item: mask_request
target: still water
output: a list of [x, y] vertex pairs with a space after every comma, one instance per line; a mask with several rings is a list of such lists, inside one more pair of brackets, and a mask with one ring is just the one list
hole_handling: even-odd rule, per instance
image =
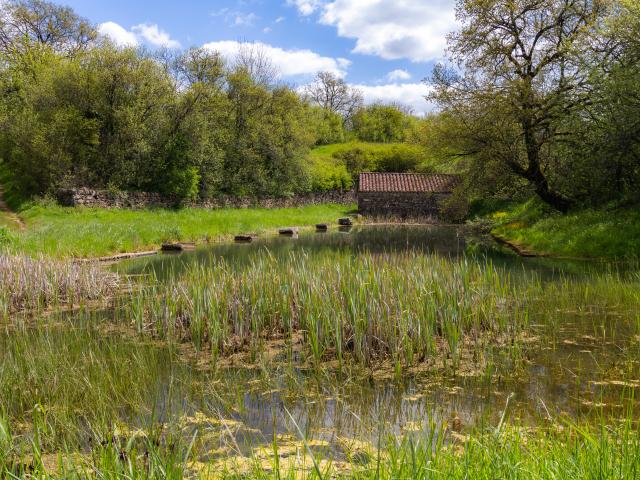
[[[489, 370], [479, 375], [456, 372], [414, 371], [400, 374], [313, 372], [279, 364], [271, 370], [234, 368], [224, 370], [222, 383], [207, 387], [199, 405], [191, 404], [190, 411], [204, 409], [210, 416], [213, 412], [240, 424], [239, 436], [258, 437], [269, 443], [274, 429], [281, 433], [294, 431], [299, 427], [313, 438], [365, 437], [370, 440], [380, 433], [381, 426], [389, 433], [419, 432], [454, 421], [462, 430], [496, 425], [503, 417], [513, 422], [531, 426], [559, 417], [586, 419], [604, 414], [614, 416], [622, 415], [630, 397], [640, 388], [638, 313], [626, 309], [603, 311], [576, 301], [575, 308], [554, 312], [553, 318], [533, 319], [530, 334], [532, 341], [525, 344], [515, 360], [512, 352], [493, 351]], [[505, 267], [517, 278], [519, 273], [534, 270], [546, 282], [568, 277], [588, 282], [591, 275], [611, 271], [625, 271], [624, 266], [590, 262], [518, 257], [501, 249], [488, 240], [471, 236], [462, 227], [420, 226], [366, 226], [329, 233], [304, 233], [295, 238], [275, 237], [262, 238], [249, 245], [221, 244], [178, 255], [164, 255], [124, 262], [117, 266], [118, 271], [138, 275], [154, 275], [161, 280], [176, 276], [189, 264], [210, 262], [212, 258], [222, 257], [234, 265], [242, 265], [251, 255], [262, 254], [283, 258], [293, 251], [303, 250], [312, 255], [320, 255], [329, 250], [338, 250], [357, 255], [361, 252], [389, 252], [409, 249], [446, 257], [466, 255], [470, 258], [490, 258], [494, 265]]]

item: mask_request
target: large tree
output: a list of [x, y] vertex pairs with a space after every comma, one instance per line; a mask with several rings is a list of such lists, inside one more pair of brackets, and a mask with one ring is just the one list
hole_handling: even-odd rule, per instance
[[77, 15], [72, 9], [41, 0], [7, 0], [0, 3], [0, 53], [13, 57], [23, 54], [25, 50], [34, 45], [44, 45], [63, 55], [72, 55], [86, 48], [97, 36], [96, 29], [86, 20]]
[[330, 112], [342, 115], [345, 119], [349, 119], [363, 105], [363, 97], [360, 91], [349, 86], [344, 80], [333, 73], [329, 72], [319, 72], [316, 76], [313, 82], [305, 87], [304, 92], [311, 102]]
[[449, 36], [449, 53], [456, 66], [455, 70], [441, 66], [435, 69], [433, 79], [434, 91], [430, 98], [440, 105], [445, 113], [455, 119], [462, 146], [458, 153], [488, 162], [497, 162], [507, 171], [527, 181], [542, 200], [561, 211], [567, 211], [574, 202], [567, 185], [572, 163], [564, 156], [563, 143], [571, 137], [571, 124], [566, 121], [590, 103], [592, 95], [589, 81], [592, 72], [607, 59], [611, 47], [595, 48], [598, 30], [609, 12], [610, 2], [606, 0], [458, 0], [457, 15], [462, 25], [461, 30]]

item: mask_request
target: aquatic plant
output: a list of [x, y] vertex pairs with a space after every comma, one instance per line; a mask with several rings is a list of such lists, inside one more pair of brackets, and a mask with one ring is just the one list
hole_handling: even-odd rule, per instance
[[48, 307], [58, 307], [64, 305], [73, 305], [107, 298], [114, 294], [118, 285], [118, 277], [104, 269], [96, 263], [77, 263], [52, 260], [44, 257], [33, 258], [25, 256], [0, 253], [0, 315], [6, 318], [11, 311], [32, 310], [40, 311]]
[[413, 251], [351, 254], [337, 251], [316, 255], [296, 250], [283, 259], [263, 250], [254, 253], [240, 266], [215, 257], [184, 267], [184, 271], [169, 273], [167, 281], [152, 280], [140, 288], [133, 288], [124, 313], [142, 331], [164, 338], [188, 339], [199, 349], [209, 347], [214, 357], [244, 349], [258, 349], [267, 339], [278, 337], [302, 342], [313, 361], [352, 358], [364, 363], [385, 358], [403, 364], [414, 364], [442, 354], [457, 362], [462, 346], [471, 343], [479, 345], [516, 342], [533, 316], [553, 322], [556, 311], [577, 308], [603, 310], [622, 304], [629, 308], [640, 307], [637, 279], [612, 272], [596, 275], [588, 281], [559, 275], [550, 280], [531, 270], [513, 271], [482, 258], [447, 258]]

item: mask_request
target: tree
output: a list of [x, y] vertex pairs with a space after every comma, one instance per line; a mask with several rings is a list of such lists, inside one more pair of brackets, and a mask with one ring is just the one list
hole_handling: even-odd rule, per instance
[[375, 104], [360, 109], [354, 114], [352, 119], [353, 129], [358, 139], [363, 141], [384, 143], [401, 142], [405, 140], [405, 134], [410, 125], [409, 117], [395, 106], [391, 105]]
[[278, 71], [262, 45], [250, 43], [242, 43], [239, 48], [234, 60], [234, 68], [237, 70], [243, 70], [249, 75], [254, 82], [264, 87], [268, 87], [274, 84], [278, 76]]
[[338, 114], [314, 105], [308, 105], [308, 123], [315, 133], [315, 145], [325, 145], [344, 142], [346, 134], [342, 117]]
[[34, 45], [41, 45], [50, 47], [57, 53], [68, 56], [74, 55], [83, 50], [97, 37], [97, 31], [88, 21], [78, 16], [72, 9], [41, 0], [8, 0], [0, 5], [0, 50], [4, 55], [14, 57], [21, 54], [28, 48]]
[[450, 55], [463, 73], [458, 73], [440, 65], [433, 72], [434, 93], [429, 97], [442, 107], [443, 111], [457, 118], [464, 137], [464, 148], [459, 151], [460, 156], [474, 155], [479, 160], [496, 159], [507, 170], [529, 182], [542, 200], [561, 211], [567, 211], [576, 201], [568, 195], [566, 172], [571, 172], [570, 160], [563, 156], [562, 146], [572, 133], [565, 120], [585, 108], [593, 98], [589, 82], [591, 72], [605, 61], [610, 50], [597, 51], [592, 48], [597, 38], [597, 29], [609, 12], [609, 2], [605, 0], [458, 0], [457, 15], [463, 27], [449, 37]]
[[363, 97], [360, 91], [351, 87], [341, 78], [330, 72], [319, 72], [316, 76], [313, 82], [305, 87], [304, 91], [307, 97], [315, 104], [331, 112], [342, 115], [346, 120], [350, 119], [357, 109], [361, 107], [363, 102]]

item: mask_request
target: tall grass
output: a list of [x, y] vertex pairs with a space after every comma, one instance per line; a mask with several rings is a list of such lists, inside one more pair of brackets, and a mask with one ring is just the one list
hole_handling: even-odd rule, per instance
[[608, 275], [588, 282], [563, 278], [547, 283], [535, 272], [517, 272], [517, 281], [512, 279], [513, 271], [493, 265], [491, 261], [468, 258], [451, 259], [414, 252], [351, 255], [343, 252], [327, 252], [316, 256], [298, 250], [282, 260], [263, 251], [251, 257], [244, 267], [235, 267], [218, 258], [187, 267], [184, 274], [165, 283], [154, 282], [132, 293], [127, 314], [140, 330], [148, 330], [159, 336], [190, 339], [199, 349], [209, 345], [215, 356], [237, 348], [238, 343], [249, 347], [259, 345], [266, 336], [276, 334], [291, 339], [296, 333], [302, 334], [304, 345], [313, 360], [354, 358], [365, 363], [385, 357], [408, 365], [430, 358], [441, 348], [455, 360], [461, 345], [468, 339], [480, 344], [486, 339], [515, 341], [523, 332], [531, 316], [556, 318], [558, 309], [571, 309], [581, 302], [587, 308], [637, 308], [640, 304], [638, 282]]
[[106, 271], [98, 265], [93, 263], [81, 264], [52, 260], [44, 257], [34, 258], [18, 255], [0, 253], [0, 316], [7, 318], [9, 313], [24, 310], [32, 310], [41, 311], [45, 308], [79, 304], [107, 298], [115, 293], [118, 283], [117, 276]]

